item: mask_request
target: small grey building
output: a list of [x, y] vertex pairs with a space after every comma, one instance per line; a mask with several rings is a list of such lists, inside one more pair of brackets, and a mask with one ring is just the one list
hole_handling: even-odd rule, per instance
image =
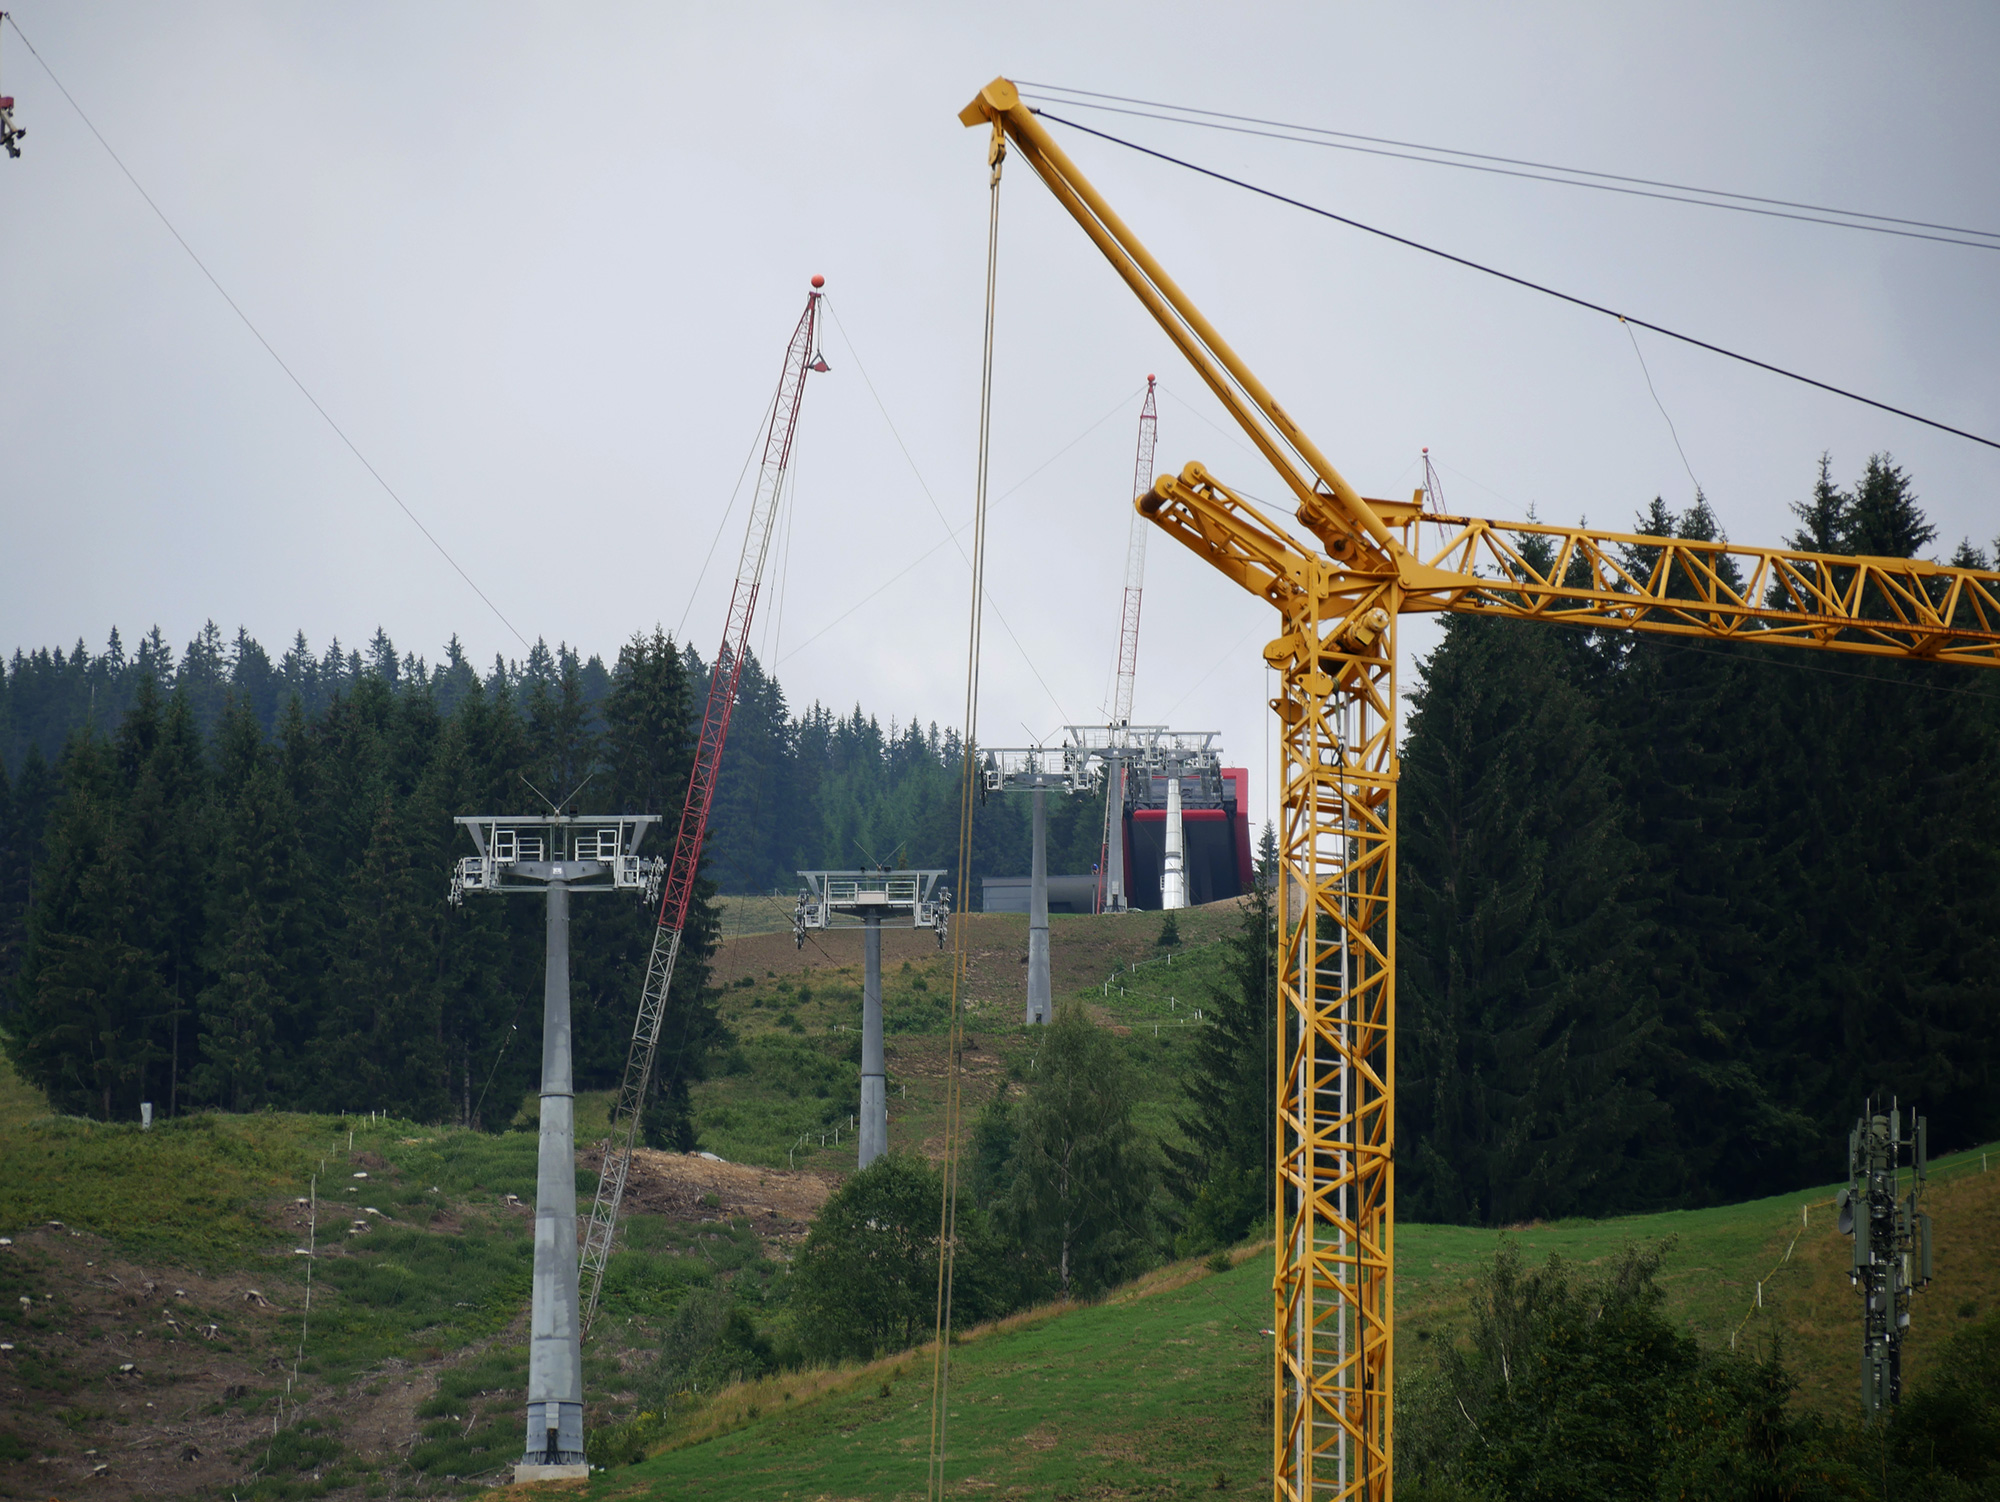
[[[1048, 907], [1051, 913], [1091, 914], [1097, 910], [1098, 878], [1094, 875], [1049, 875], [1047, 879]], [[1003, 877], [981, 877], [982, 909], [987, 912], [1030, 913], [1031, 876], [1024, 875]]]

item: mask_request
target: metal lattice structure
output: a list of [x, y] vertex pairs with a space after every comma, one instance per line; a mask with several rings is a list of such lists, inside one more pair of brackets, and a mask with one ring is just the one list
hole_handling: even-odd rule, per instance
[[[1147, 532], [1143, 519], [1135, 513], [1132, 522], [1126, 566], [1114, 697], [1108, 729], [1112, 738], [1106, 764], [1112, 792], [1106, 802], [1105, 824], [1098, 869], [1098, 909], [1123, 912], [1128, 904], [1124, 886], [1122, 820], [1126, 771], [1115, 737], [1129, 727], [1133, 711]], [[1139, 422], [1133, 490], [1134, 502], [1150, 489], [1157, 436], [1155, 377], [1149, 373]]]
[[[1147, 529], [1135, 514], [1129, 542], [1124, 585], [1116, 684], [1110, 724], [1122, 728], [1130, 723], [1134, 699]], [[1154, 376], [1150, 374], [1140, 416], [1132, 497], [1135, 502], [1151, 489], [1157, 433], [1157, 417]]]
[[661, 906], [625, 1067], [610, 1113], [610, 1134], [603, 1143], [599, 1181], [582, 1250], [580, 1278], [587, 1290], [583, 1318], [586, 1331], [595, 1315], [661, 1034], [661, 1027], [698, 873], [707, 824], [761, 585], [761, 580], [796, 429], [807, 374], [828, 370], [817, 346], [817, 317], [824, 278], [815, 275], [805, 308], [789, 342], [771, 414], [721, 645], [711, 667], [702, 725], [673, 850], [667, 865]]
[[[959, 115], [963, 125], [990, 127], [992, 160], [1011, 144], [1087, 234], [1292, 491], [1305, 543], [1194, 464], [1155, 480], [1138, 509], [1223, 574], [1277, 609], [1280, 629], [1263, 651], [1281, 684], [1272, 706], [1281, 725], [1278, 1125], [1274, 1315], [1273, 1496], [1283, 1502], [1390, 1498], [1393, 1472], [1396, 761], [1395, 619], [1408, 610], [1495, 613], [1587, 625], [2000, 667], [2000, 574], [1912, 561], [1837, 557], [1565, 527], [1423, 516], [1421, 503], [1365, 499], [1338, 472], [1058, 146], [1006, 78], [994, 79]], [[1445, 527], [1442, 541], [1420, 552], [1419, 524]]]
[[[1849, 1139], [1850, 1181], [1837, 1198], [1839, 1229], [1854, 1238], [1851, 1278], [1863, 1301], [1861, 1391], [1864, 1419], [1873, 1424], [1900, 1401], [1902, 1344], [1908, 1328], [1912, 1294], [1932, 1281], [1931, 1217], [1918, 1207], [1928, 1172], [1927, 1119], [1902, 1112], [1893, 1099], [1885, 1112], [1869, 1100]], [[1907, 1195], [1902, 1194], [1902, 1165], [1909, 1162], [1914, 1182]]]

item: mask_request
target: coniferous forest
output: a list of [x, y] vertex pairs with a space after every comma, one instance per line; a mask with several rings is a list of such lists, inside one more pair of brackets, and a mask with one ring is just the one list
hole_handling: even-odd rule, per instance
[[[1421, 670], [1402, 749], [1398, 1198], [1410, 1219], [1496, 1223], [1735, 1200], [1830, 1177], [1864, 1094], [1895, 1094], [1929, 1114], [1935, 1151], [2000, 1133], [2000, 684], [1973, 670], [1456, 617]], [[605, 661], [564, 648], [477, 671], [453, 642], [434, 665], [376, 636], [364, 652], [294, 646], [275, 661], [243, 631], [231, 643], [210, 625], [177, 656], [157, 631], [127, 648], [16, 651], [0, 685], [0, 967], [7, 1048], [61, 1111], [130, 1119], [144, 1099], [161, 1111], [299, 1107], [504, 1125], [537, 1071], [542, 907], [528, 898], [443, 902], [461, 813], [527, 810], [581, 785], [580, 812], [679, 811], [707, 676], [701, 659], [656, 631]], [[789, 705], [775, 678], [747, 661], [707, 847], [708, 891], [790, 891], [796, 868], [884, 863], [955, 868], [959, 746], [953, 732]], [[1168, 1155], [1192, 1217], [1223, 1242], [1263, 1211], [1271, 992], [1255, 902], [1232, 996], [1218, 997]], [[652, 916], [607, 893], [575, 903], [574, 989], [578, 1086], [616, 1082]], [[1799, 505], [1798, 545], [1829, 553], [1916, 556], [1935, 541], [1907, 477], [1881, 456], [1846, 490], [1827, 466]], [[677, 975], [650, 1141], [694, 1146], [687, 1091], [723, 1037], [705, 989], [716, 916], [704, 907]], [[976, 819], [974, 873], [1013, 874], [1027, 868], [1027, 802], [996, 798]], [[1080, 799], [1051, 806], [1051, 869], [1090, 870], [1102, 808]], [[1678, 514], [1657, 499], [1635, 525], [1650, 536], [1716, 537], [1720, 524], [1702, 499]], [[1962, 543], [1952, 562], [1983, 566], [1985, 554]]]
[[[541, 904], [530, 899], [477, 898], [455, 912], [443, 903], [450, 866], [473, 847], [451, 822], [455, 814], [532, 811], [582, 785], [573, 811], [665, 813], [649, 853], [665, 854], [683, 799], [708, 681], [704, 663], [659, 633], [627, 643], [613, 664], [545, 646], [479, 675], [453, 642], [435, 667], [376, 635], [367, 652], [311, 652], [302, 637], [276, 662], [243, 630], [229, 643], [211, 623], [178, 658], [156, 629], [128, 656], [116, 630], [104, 650], [15, 652], [0, 694], [0, 965], [8, 1046], [20, 1068], [64, 1111], [129, 1120], [147, 1100], [163, 1115], [195, 1107], [366, 1110], [503, 1125], [537, 1076], [544, 935]], [[797, 868], [891, 863], [956, 869], [957, 735], [813, 707], [793, 717], [776, 682], [746, 659], [705, 852], [706, 891], [795, 890]], [[630, 899], [603, 893], [572, 906], [576, 1074], [581, 1089], [617, 1082], [653, 923]], [[703, 995], [716, 915], [705, 905], [684, 946], [665, 1036], [676, 1041], [646, 1122], [649, 1140], [692, 1147], [685, 1090], [701, 1071], [717, 1026]], [[1028, 867], [1027, 801], [996, 798], [977, 814], [974, 876]], [[1101, 804], [1053, 809], [1051, 864], [1095, 861]]]
[[[1927, 1114], [1939, 1151], [2000, 1133], [2000, 685], [1991, 673], [1842, 654], [1575, 631], [1495, 618], [1453, 617], [1423, 672], [1403, 750], [1399, 922], [1399, 1208], [1412, 1219], [1494, 1223], [1734, 1201], [1837, 1177], [1864, 1096], [1895, 1097]], [[1824, 460], [1791, 544], [1827, 554], [1915, 557], [1934, 541], [1907, 476], [1879, 455], [1850, 490], [1837, 487]], [[1717, 520], [1701, 498], [1677, 515], [1657, 499], [1634, 527], [1645, 534], [1715, 539]], [[1986, 568], [1987, 554], [1962, 542], [1951, 562]]]

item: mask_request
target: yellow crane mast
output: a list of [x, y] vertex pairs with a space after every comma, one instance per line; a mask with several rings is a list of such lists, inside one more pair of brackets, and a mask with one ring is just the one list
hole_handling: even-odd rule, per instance
[[1273, 1496], [1283, 1502], [1391, 1497], [1393, 1373], [1397, 618], [1406, 612], [1444, 610], [1554, 620], [1562, 623], [2000, 667], [2000, 575], [1898, 559], [1836, 557], [1542, 524], [1425, 515], [1418, 503], [1365, 499], [1340, 475], [1055, 143], [1007, 79], [994, 79], [959, 115], [965, 126], [989, 125], [994, 172], [1011, 144], [1082, 227], [1293, 491], [1297, 518], [1324, 551], [1314, 551], [1194, 462], [1159, 479], [1136, 503], [1145, 516], [1279, 612], [1281, 630], [1263, 651], [1283, 685], [1272, 706], [1281, 724], [1278, 1123], [1275, 1268]]

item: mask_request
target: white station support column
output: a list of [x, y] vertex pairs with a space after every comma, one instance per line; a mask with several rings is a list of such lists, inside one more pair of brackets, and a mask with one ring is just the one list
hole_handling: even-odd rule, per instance
[[879, 867], [869, 870], [820, 870], [799, 872], [803, 884], [794, 916], [794, 942], [802, 948], [810, 931], [861, 927], [864, 931], [864, 971], [859, 1110], [855, 1123], [858, 1167], [865, 1170], [889, 1149], [882, 977], [882, 937], [884, 924], [932, 929], [942, 950], [949, 929], [950, 893], [941, 884], [947, 873], [942, 869], [893, 869]]
[[1181, 799], [1181, 780], [1178, 766], [1169, 769], [1164, 827], [1165, 854], [1162, 881], [1162, 907], [1167, 911], [1188, 906], [1185, 872], [1184, 839]]
[[1051, 998], [1046, 839], [1046, 791], [1038, 786], [1032, 793], [1032, 852], [1026, 1021], [1030, 1026], [1050, 1022]]
[[1127, 910], [1124, 856], [1125, 852], [1124, 801], [1126, 762], [1121, 758], [1112, 761], [1108, 785], [1106, 820], [1106, 881], [1104, 911], [1122, 912]]
[[881, 965], [882, 943], [882, 912], [867, 913], [864, 943], [865, 954], [858, 1165], [863, 1170], [888, 1150]]

